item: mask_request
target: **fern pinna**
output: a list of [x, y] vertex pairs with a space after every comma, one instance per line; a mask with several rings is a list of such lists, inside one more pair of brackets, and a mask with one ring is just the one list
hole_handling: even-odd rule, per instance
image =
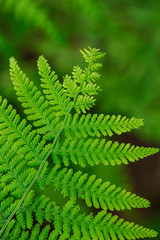
[[[99, 87], [96, 82], [100, 77], [98, 71], [102, 65], [99, 61], [104, 55], [98, 49], [91, 48], [81, 51], [87, 65], [85, 69], [75, 65], [71, 76], [66, 75], [61, 83], [54, 71], [50, 67], [45, 58], [41, 56], [38, 60], [38, 68], [43, 94], [37, 88], [26, 76], [21, 70], [14, 58], [10, 58], [10, 74], [15, 90], [27, 116], [28, 121], [32, 121], [33, 126], [27, 123], [26, 119], [21, 120], [15, 109], [0, 97], [0, 216], [0, 239], [61, 239], [85, 239], [101, 239], [121, 239], [135, 239], [153, 237], [157, 237], [157, 232], [124, 220], [116, 215], [112, 215], [109, 211], [148, 207], [151, 203], [145, 199], [112, 184], [96, 178], [96, 175], [89, 175], [80, 171], [75, 172], [71, 165], [77, 164], [84, 168], [87, 164], [91, 166], [101, 164], [113, 166], [133, 162], [158, 152], [158, 149], [141, 147], [111, 141], [107, 141], [105, 137], [130, 131], [143, 125], [143, 119], [130, 118], [115, 116], [91, 114], [86, 113], [95, 103], [95, 95], [99, 92]], [[34, 189], [36, 183], [42, 191], [48, 185], [61, 192], [64, 197], [68, 196], [70, 199], [63, 208], [43, 195], [37, 195]], [[77, 198], [84, 199], [87, 206], [101, 209], [96, 216], [81, 214], [76, 203]], [[52, 167], [49, 167], [49, 159], [52, 155], [53, 162]]]

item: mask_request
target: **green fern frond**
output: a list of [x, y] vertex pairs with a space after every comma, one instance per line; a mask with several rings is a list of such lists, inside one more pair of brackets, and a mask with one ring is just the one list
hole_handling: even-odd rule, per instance
[[[29, 116], [27, 116], [28, 120], [30, 120], [34, 121], [34, 125], [38, 128], [38, 133], [42, 134], [46, 134], [46, 138], [52, 137], [54, 136], [56, 131], [58, 131], [59, 123], [59, 118], [55, 116], [55, 114], [51, 107], [50, 109], [49, 107], [49, 103], [48, 102], [41, 93], [34, 84], [35, 83], [31, 82], [21, 70], [14, 58], [10, 58], [10, 74], [12, 82], [13, 82], [14, 88], [18, 96], [18, 100], [21, 102], [23, 107], [27, 109], [23, 111]], [[48, 132], [48, 137], [47, 135]]]
[[42, 56], [38, 58], [38, 65], [39, 75], [41, 76], [41, 80], [42, 82], [41, 87], [45, 90], [43, 90], [49, 102], [53, 107], [52, 109], [56, 110], [58, 115], [65, 115], [68, 110], [69, 110], [71, 102], [70, 101], [70, 100], [65, 93], [61, 83], [57, 80], [58, 78], [54, 71], [51, 71], [51, 68], [48, 63], [46, 59]]
[[65, 166], [69, 166], [71, 161], [76, 165], [78, 164], [83, 167], [84, 167], [88, 164], [92, 166], [102, 163], [105, 165], [109, 165], [113, 166], [116, 165], [127, 164], [130, 162], [134, 162], [156, 153], [160, 150], [155, 148], [139, 147], [140, 146], [135, 147], [134, 145], [121, 143], [109, 141], [106, 142], [105, 139], [100, 139], [102, 140], [89, 138], [87, 140], [83, 139], [74, 139], [66, 138], [63, 144], [57, 143], [53, 151], [52, 156], [54, 164], [60, 164], [62, 160]]
[[[123, 218], [118, 219], [118, 215], [113, 215], [103, 210], [98, 213], [94, 218], [92, 214], [89, 215], [79, 214], [79, 206], [74, 206], [72, 202], [69, 201], [64, 207], [63, 210], [60, 210], [58, 205], [57, 207], [54, 202], [50, 202], [49, 199], [44, 196], [41, 196], [33, 201], [32, 193], [30, 192], [26, 201], [22, 206], [16, 217], [19, 223], [18, 222], [19, 233], [21, 229], [23, 234], [26, 233], [27, 235], [26, 229], [30, 229], [31, 231], [29, 239], [40, 239], [40, 236], [44, 238], [41, 239], [119, 239], [132, 239], [148, 237], [156, 237], [157, 233], [153, 230], [147, 229], [132, 222], [125, 222]], [[48, 237], [49, 229], [52, 227], [48, 224], [40, 233], [40, 226], [43, 222], [46, 218], [48, 223], [53, 222], [55, 228]], [[6, 229], [7, 233], [14, 227], [15, 221]], [[34, 214], [37, 222], [33, 228], [33, 218]]]
[[132, 208], [146, 208], [150, 206], [150, 202], [147, 200], [123, 189], [112, 184], [108, 181], [103, 183], [101, 179], [97, 179], [95, 175], [88, 176], [87, 172], [84, 174], [80, 171], [74, 173], [72, 169], [62, 168], [61, 170], [59, 165], [56, 165], [50, 172], [46, 164], [44, 171], [41, 174], [37, 182], [40, 188], [44, 189], [48, 186], [53, 186], [54, 190], [61, 191], [64, 197], [69, 196], [72, 201], [76, 202], [77, 198], [84, 199], [88, 207], [94, 206], [96, 208], [101, 208], [105, 210], [109, 209], [111, 211], [116, 210], [120, 211], [126, 209], [130, 210]]
[[63, 82], [63, 84], [64, 90], [68, 97], [69, 96], [70, 98], [74, 98], [76, 94], [80, 91], [80, 89], [76, 82], [77, 81], [72, 80], [71, 76], [67, 75], [65, 75]]
[[2, 98], [0, 98], [0, 104], [1, 102], [0, 111], [0, 134], [1, 136], [5, 136], [10, 139], [11, 138], [17, 145], [17, 140], [19, 149], [18, 150], [18, 154], [21, 153], [26, 154], [26, 158], [28, 162], [33, 163], [39, 163], [42, 161], [50, 146], [50, 144], [45, 145], [45, 140], [40, 141], [40, 137], [37, 133], [36, 130], [32, 130], [32, 126], [30, 125], [26, 125], [26, 120], [24, 120], [20, 121], [20, 118], [18, 114], [16, 114], [16, 111], [11, 105], [7, 106], [7, 100], [2, 101]]
[[76, 102], [74, 107], [77, 112], [79, 113], [84, 112], [82, 113], [86, 113], [86, 110], [90, 110], [95, 104], [95, 99], [91, 96], [92, 97], [87, 96], [79, 95]]
[[[78, 83], [84, 82], [81, 88], [80, 89], [80, 93], [81, 93], [77, 98], [75, 102], [74, 109], [79, 113], [86, 113], [86, 110], [90, 110], [94, 105], [96, 100], [93, 96], [97, 94], [97, 90], [99, 90], [99, 86], [97, 89], [97, 84], [95, 84], [91, 83], [97, 81], [100, 77], [100, 73], [99, 75], [98, 70], [102, 67], [101, 63], [96, 62], [104, 56], [104, 53], [99, 52], [99, 49], [91, 48], [88, 49], [90, 50], [84, 49], [84, 51], [80, 50], [81, 53], [85, 60], [88, 64], [88, 68], [87, 66], [83, 71], [79, 66], [75, 66], [72, 73], [75, 84]], [[91, 94], [90, 88], [92, 85], [92, 93], [94, 94]], [[66, 85], [67, 84], [63, 85], [66, 86]], [[84, 81], [85, 78], [85, 83]]]
[[98, 115], [96, 114], [90, 115], [92, 114], [83, 115], [75, 114], [74, 116], [70, 115], [69, 116], [64, 129], [65, 133], [68, 138], [72, 138], [74, 135], [78, 138], [82, 138], [80, 137], [87, 138], [87, 135], [88, 136], [95, 137], [93, 136], [100, 137], [101, 135], [106, 136], [108, 136], [107, 135], [111, 137], [114, 133], [119, 135], [126, 132], [130, 132], [132, 129], [136, 129], [142, 126], [143, 124], [143, 119], [138, 119], [134, 118], [134, 117], [130, 119], [126, 117], [121, 117], [121, 115], [115, 116], [116, 115], [111, 116], [107, 115], [105, 116], [102, 114]]
[[85, 84], [85, 82], [81, 91], [84, 96], [90, 95], [89, 96], [97, 95], [99, 90], [100, 90], [100, 87], [96, 84], [90, 83], [86, 84], [88, 83]]
[[15, 240], [19, 240], [17, 239], [26, 240], [34, 240], [38, 239], [40, 240], [44, 240], [48, 239], [48, 238], [50, 227], [51, 226], [47, 225], [43, 228], [41, 228], [40, 224], [36, 223], [34, 227], [30, 230], [32, 231], [22, 230], [21, 228], [19, 224], [19, 223], [14, 220], [12, 220], [8, 226], [5, 232], [6, 238], [1, 238], [4, 240], [10, 240], [8, 239]]
[[[94, 95], [98, 94], [99, 86], [96, 86], [98, 85], [92, 83], [88, 83], [88, 85], [85, 81], [84, 83], [81, 90], [76, 81], [75, 79], [79, 79], [74, 76], [74, 80], [72, 80], [72, 78], [70, 76], [66, 75], [63, 82], [63, 86], [65, 89], [65, 91], [70, 98], [72, 98], [80, 91], [82, 94], [78, 96], [78, 97], [74, 106], [75, 110], [79, 113], [82, 111], [84, 113], [86, 113], [86, 110], [88, 110], [94, 105], [96, 100], [93, 96]], [[84, 76], [86, 75], [82, 74], [83, 77], [86, 77]], [[77, 81], [79, 82], [83, 81], [81, 80]]]
[[104, 57], [105, 53], [100, 52], [100, 49], [92, 48], [88, 47], [88, 49], [80, 50], [80, 51], [82, 55], [85, 60], [85, 62], [89, 63], [89, 64], [93, 63], [93, 65], [91, 67], [92, 70], [94, 70], [101, 67], [103, 65], [101, 64], [96, 65], [98, 64], [96, 63], [94, 63], [98, 60]]
[[[157, 148], [137, 147], [127, 144], [91, 138], [123, 133], [143, 125], [143, 120], [134, 118], [129, 119], [125, 117], [93, 114], [79, 115], [80, 112], [86, 113], [93, 105], [95, 101], [95, 96], [100, 89], [95, 82], [100, 78], [98, 71], [102, 64], [97, 62], [104, 54], [97, 49], [88, 48], [81, 52], [87, 64], [86, 68], [82, 69], [78, 66], [73, 68], [72, 76], [66, 75], [63, 80], [63, 85], [58, 81], [58, 77], [51, 69], [44, 57], [40, 57], [38, 61], [38, 67], [42, 82], [41, 86], [47, 99], [41, 93], [20, 69], [14, 58], [10, 58], [11, 78], [19, 100], [24, 108], [29, 120], [33, 122], [35, 128], [25, 120], [21, 120], [15, 109], [0, 97], [0, 229], [0, 236], [2, 240], [15, 239], [47, 239], [51, 240], [55, 239], [92, 239], [96, 240], [101, 239], [127, 240], [158, 236], [155, 231], [125, 221], [117, 216], [107, 212], [104, 210], [121, 210], [134, 208], [149, 207], [150, 202], [145, 199], [114, 185], [109, 182], [103, 182], [94, 175], [89, 176], [81, 171], [74, 172], [72, 168], [68, 169], [62, 166], [70, 166], [70, 161], [83, 167], [87, 164], [92, 166], [100, 163], [112, 165], [133, 162], [158, 152]], [[42, 195], [37, 196], [33, 189], [35, 183], [41, 190], [48, 186], [60, 191], [64, 197], [68, 196], [70, 200], [62, 209], [47, 197]], [[74, 205], [77, 198], [84, 199], [88, 207], [103, 208], [95, 217], [79, 213], [79, 206]], [[53, 165], [49, 170], [49, 159], [52, 153]]]

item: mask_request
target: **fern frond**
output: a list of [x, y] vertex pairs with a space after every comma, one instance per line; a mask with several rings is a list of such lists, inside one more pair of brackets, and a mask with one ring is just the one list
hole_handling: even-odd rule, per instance
[[[84, 71], [78, 66], [74, 66], [72, 74], [73, 74], [74, 84], [74, 89], [76, 84], [76, 83], [83, 82], [83, 84], [80, 90], [80, 94], [77, 98], [74, 105], [74, 109], [79, 113], [86, 113], [86, 110], [90, 110], [94, 105], [96, 100], [93, 96], [97, 94], [97, 90], [99, 90], [99, 87], [95, 84], [91, 83], [96, 81], [100, 78], [100, 74], [97, 71], [102, 67], [101, 63], [96, 62], [104, 56], [105, 55], [98, 50], [100, 49], [90, 48], [88, 50], [86, 49], [80, 51], [88, 65], [88, 66]], [[69, 89], [66, 83], [65, 82], [65, 86], [69, 93]], [[68, 83], [70, 80], [70, 86], [72, 83], [69, 77], [68, 79]]]
[[127, 164], [130, 162], [134, 162], [156, 153], [159, 152], [159, 148], [143, 147], [135, 146], [128, 143], [128, 144], [121, 143], [109, 141], [106, 142], [105, 139], [94, 139], [90, 138], [86, 140], [84, 139], [75, 139], [71, 140], [70, 138], [66, 138], [63, 144], [57, 143], [53, 151], [52, 156], [54, 163], [60, 164], [62, 160], [65, 166], [69, 166], [71, 161], [72, 162], [77, 165], [78, 164], [83, 167], [84, 167], [88, 164], [92, 166], [102, 163], [105, 165], [109, 165], [113, 166], [116, 165]]
[[37, 222], [42, 225], [44, 222], [45, 221], [51, 222], [53, 219], [54, 213], [55, 203], [51, 201], [50, 200], [49, 198], [42, 195], [36, 198], [33, 190], [31, 190], [28, 194], [24, 202], [19, 210], [16, 214], [17, 221], [18, 221], [21, 228], [26, 229], [31, 229], [33, 226], [34, 219], [34, 215]]
[[100, 87], [96, 84], [90, 83], [86, 84], [88, 83], [84, 83], [83, 87], [81, 91], [83, 95], [87, 96], [88, 94], [90, 96], [97, 95], [99, 90], [100, 90]]
[[66, 74], [63, 80], [63, 84], [64, 90], [68, 97], [69, 96], [71, 98], [73, 98], [79, 93], [80, 89], [80, 88], [76, 82], [77, 81], [72, 80], [71, 76], [67, 75]]
[[[132, 223], [128, 222], [124, 222], [123, 218], [118, 219], [117, 215], [113, 215], [104, 211], [99, 212], [94, 218], [92, 214], [89, 215], [79, 214], [79, 207], [73, 205], [70, 201], [64, 206], [63, 210], [59, 210], [59, 207], [55, 207], [54, 214], [54, 222], [55, 230], [58, 235], [55, 239], [70, 239], [70, 237], [77, 239], [100, 239], [98, 240], [107, 239], [117, 239], [118, 236], [120, 240], [121, 239], [131, 239], [149, 237], [154, 237], [158, 234], [154, 231]], [[54, 237], [51, 232], [50, 236]], [[55, 238], [50, 238], [53, 239]]]
[[90, 110], [90, 107], [91, 109], [94, 105], [96, 100], [91, 96], [92, 97], [88, 96], [79, 95], [76, 102], [74, 107], [77, 112], [79, 113], [84, 112], [82, 113], [86, 113], [86, 110]]
[[101, 208], [105, 210], [109, 209], [110, 211], [117, 210], [122, 210], [126, 209], [130, 210], [132, 208], [146, 208], [150, 206], [150, 202], [147, 200], [123, 189], [109, 182], [110, 181], [102, 183], [102, 179], [97, 179], [95, 175], [88, 176], [87, 172], [84, 174], [80, 171], [74, 173], [72, 169], [68, 169], [66, 168], [60, 169], [60, 166], [57, 165], [49, 172], [47, 168], [40, 176], [38, 180], [38, 184], [41, 189], [45, 189], [47, 185], [48, 186], [53, 186], [54, 190], [61, 191], [64, 197], [69, 196], [73, 203], [79, 198], [84, 199], [87, 205], [91, 208], [92, 204], [95, 208]]
[[38, 239], [40, 240], [44, 240], [48, 239], [50, 227], [51, 226], [47, 225], [46, 226], [42, 228], [40, 225], [41, 224], [36, 223], [34, 227], [31, 230], [31, 231], [24, 230], [20, 227], [19, 223], [18, 223], [14, 220], [13, 220], [9, 223], [12, 223], [7, 228], [4, 234], [5, 237], [1, 238], [4, 240], [19, 240], [17, 239], [26, 240], [34, 240]]
[[[32, 214], [35, 214], [37, 224], [32, 228], [29, 223], [29, 229], [31, 229], [31, 234], [29, 239], [40, 239], [39, 236], [45, 236], [41, 239], [95, 239], [99, 240], [104, 239], [127, 239], [129, 240], [138, 238], [151, 237], [157, 237], [157, 232], [143, 227], [136, 224], [136, 225], [132, 222], [125, 222], [123, 218], [118, 219], [118, 215], [113, 215], [103, 210], [98, 213], [94, 218], [92, 214], [89, 215], [79, 214], [79, 206], [75, 206], [70, 200], [64, 207], [61, 211], [58, 206], [55, 205], [55, 203], [49, 201], [49, 199], [42, 195], [38, 200], [36, 199], [28, 206], [24, 204], [21, 208], [22, 213], [19, 217], [17, 212], [17, 221], [20, 217], [21, 222], [15, 224], [19, 224], [19, 229], [25, 229], [21, 231], [24, 233], [28, 221], [26, 216], [22, 214], [28, 212], [30, 213], [29, 219], [32, 223]], [[53, 221], [55, 230], [51, 231], [50, 236], [47, 235], [51, 226], [46, 225], [40, 233], [40, 227], [50, 211], [53, 219], [47, 219], [48, 222]], [[4, 235], [6, 235], [6, 232], [9, 233], [8, 228], [11, 230], [15, 223], [14, 219], [13, 222], [8, 227]], [[33, 193], [29, 193], [28, 199], [32, 198], [29, 196]], [[21, 225], [23, 221], [24, 225]], [[54, 210], [52, 208], [54, 205]]]
[[9, 192], [10, 192], [12, 196], [17, 197], [21, 197], [25, 189], [25, 181], [29, 174], [35, 174], [34, 169], [30, 168], [24, 170], [26, 164], [26, 160], [24, 158], [24, 154], [19, 154], [17, 157], [18, 144], [12, 146], [12, 144], [11, 143], [7, 141], [6, 143], [3, 143], [3, 146], [0, 151], [0, 171], [2, 174], [2, 176], [0, 180], [0, 184], [4, 184], [6, 185], [5, 190], [5, 195], [1, 193], [1, 201], [3, 195], [3, 198], [7, 196]]
[[[149, 201], [107, 182], [103, 182], [94, 175], [90, 175], [81, 171], [75, 172], [71, 169], [64, 168], [63, 165], [69, 166], [71, 162], [83, 167], [87, 164], [92, 166], [100, 163], [112, 165], [133, 162], [159, 151], [155, 148], [137, 147], [121, 143], [92, 138], [91, 137], [111, 136], [115, 133], [120, 134], [139, 127], [143, 124], [143, 120], [134, 118], [129, 119], [125, 117], [93, 114], [81, 115], [75, 113], [72, 118], [72, 111], [85, 112], [92, 107], [95, 101], [94, 97], [99, 89], [94, 81], [99, 79], [100, 75], [97, 71], [102, 66], [97, 62], [103, 55], [99, 50], [89, 48], [81, 52], [88, 65], [83, 71], [79, 66], [73, 68], [72, 77], [66, 75], [62, 85], [57, 79], [57, 75], [51, 69], [44, 57], [39, 57], [38, 66], [42, 84], [47, 101], [21, 70], [13, 57], [10, 61], [11, 67], [11, 78], [20, 101], [24, 107], [29, 120], [33, 121], [36, 130], [25, 120], [21, 120], [15, 109], [0, 97], [0, 229], [0, 238], [4, 240], [15, 239], [28, 239], [32, 240], [39, 239], [62, 239], [84, 239], [92, 239], [96, 240], [111, 239], [117, 240], [132, 239], [158, 236], [155, 231], [127, 222], [103, 210], [121, 210], [135, 208], [146, 207], [150, 205]], [[35, 182], [42, 191], [48, 185], [61, 192], [64, 197], [68, 196], [70, 200], [62, 209], [47, 197], [42, 195], [37, 196], [33, 189]], [[84, 199], [88, 207], [103, 208], [95, 217], [79, 213], [79, 206], [74, 206], [77, 198]], [[49, 170], [49, 158], [52, 153], [54, 166]], [[54, 138], [53, 142], [45, 141]]]
[[58, 78], [54, 71], [51, 71], [51, 68], [48, 63], [46, 59], [42, 56], [38, 58], [38, 66], [39, 74], [41, 77], [42, 84], [41, 85], [44, 90], [43, 90], [49, 102], [53, 107], [54, 110], [57, 110], [58, 115], [65, 115], [68, 110], [69, 110], [71, 102], [70, 101], [70, 100], [65, 93], [62, 87], [62, 84], [57, 80]]
[[98, 62], [96, 61], [104, 57], [105, 53], [100, 52], [100, 49], [92, 48], [89, 47], [88, 49], [80, 50], [81, 53], [86, 62], [90, 64], [90, 63], [94, 63], [94, 65], [93, 65], [91, 69], [94, 70], [99, 68], [103, 65], [100, 64], [96, 65], [98, 64], [94, 62]]
[[92, 114], [82, 115], [76, 114], [72, 117], [71, 115], [69, 116], [64, 128], [65, 133], [68, 138], [73, 138], [71, 137], [75, 136], [78, 138], [82, 138], [80, 137], [87, 138], [87, 136], [89, 136], [93, 137], [94, 136], [99, 137], [102, 135], [107, 136], [107, 135], [111, 137], [114, 133], [119, 135], [125, 132], [129, 132], [133, 129], [136, 129], [143, 125], [143, 119], [130, 118], [130, 119], [126, 117], [121, 117], [121, 115], [116, 116], [114, 115], [110, 116], [108, 115], [104, 116], [103, 114], [98, 115], [96, 114], [90, 115]]
[[0, 209], [0, 227], [4, 227], [3, 226], [18, 204], [20, 199], [26, 190], [36, 173], [36, 170], [33, 168], [26, 168], [27, 163], [22, 154], [17, 155], [17, 151], [18, 147], [17, 144], [12, 145], [11, 142], [5, 142], [7, 143], [3, 143], [3, 146], [0, 152], [0, 163], [2, 176], [0, 179], [0, 187], [2, 184], [4, 188], [0, 192], [0, 202], [1, 200]]
[[43, 159], [45, 155], [50, 147], [50, 144], [49, 144], [45, 146], [46, 140], [41, 140], [40, 142], [40, 137], [36, 132], [36, 130], [32, 130], [32, 129], [31, 125], [26, 125], [26, 120], [24, 120], [20, 121], [20, 118], [18, 114], [16, 114], [16, 111], [11, 105], [7, 106], [7, 100], [2, 101], [2, 99], [0, 96], [0, 104], [1, 102], [0, 111], [0, 135], [8, 137], [12, 139], [12, 141], [18, 141], [18, 146], [19, 148], [18, 153], [26, 154], [26, 158], [29, 163], [32, 164], [39, 164]]
[[34, 125], [37, 127], [37, 131], [41, 134], [48, 134], [48, 137], [53, 138], [53, 137], [58, 130], [59, 126], [59, 118], [55, 116], [55, 115], [54, 111], [50, 108], [49, 109], [49, 104], [47, 100], [43, 97], [40, 91], [38, 91], [36, 86], [34, 86], [34, 83], [30, 81], [29, 80], [26, 76], [21, 70], [14, 58], [10, 58], [10, 74], [14, 87], [18, 96], [19, 101], [22, 102], [22, 106], [27, 109], [23, 111], [28, 115], [27, 117], [28, 119], [33, 121]]
[[[64, 77], [63, 86], [65, 90], [65, 91], [70, 98], [74, 98], [78, 91], [80, 94], [77, 98], [74, 105], [74, 109], [79, 113], [84, 112], [82, 113], [86, 113], [86, 110], [89, 110], [94, 105], [96, 100], [93, 96], [97, 94], [98, 90], [100, 89], [98, 85], [97, 84], [93, 84], [89, 79], [88, 81], [89, 75], [91, 78], [91, 74], [89, 72], [89, 66], [83, 73], [83, 71], [79, 66], [75, 66], [72, 73], [73, 75], [73, 81], [71, 77], [67, 75]], [[79, 83], [84, 82], [81, 87], [80, 89]], [[89, 82], [89, 83], [86, 82], [90, 81]]]
[[[98, 84], [94, 84], [91, 82], [96, 81], [100, 78], [100, 74], [97, 72], [102, 65], [99, 63], [97, 63], [97, 60], [101, 59], [104, 55], [97, 49], [92, 48], [94, 49], [89, 48], [89, 50], [85, 49], [85, 50], [81, 52], [85, 60], [88, 64], [88, 67], [83, 70], [78, 66], [74, 66], [72, 74], [73, 76], [73, 80], [72, 77], [67, 75], [64, 77], [63, 86], [67, 95], [71, 98], [74, 98], [78, 91], [80, 93], [75, 101], [74, 106], [74, 110], [75, 108], [76, 112], [81, 113], [81, 112], [86, 113], [86, 110], [89, 110], [94, 105], [96, 100], [93, 96], [96, 95], [98, 90], [99, 90], [99, 86], [96, 85]], [[79, 84], [80, 84], [83, 83], [80, 88]]]
[[[101, 88], [96, 84], [94, 84], [90, 81], [88, 79], [89, 73], [87, 72], [88, 70], [87, 68], [84, 72], [79, 66], [75, 66], [73, 69], [72, 76], [73, 74], [73, 81], [70, 75], [65, 75], [63, 83], [63, 86], [67, 95], [71, 97], [72, 99], [78, 90], [79, 91], [84, 95], [87, 96], [87, 95], [91, 96], [96, 95], [98, 91]], [[81, 90], [80, 87], [78, 85], [78, 83], [80, 83], [84, 81], [85, 78], [85, 82], [83, 84]], [[87, 82], [89, 81], [89, 83]]]

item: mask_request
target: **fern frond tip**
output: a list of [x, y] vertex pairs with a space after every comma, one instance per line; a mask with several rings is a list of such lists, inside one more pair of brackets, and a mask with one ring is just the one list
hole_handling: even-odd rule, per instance
[[106, 53], [100, 52], [100, 49], [88, 47], [88, 49], [84, 48], [83, 50], [80, 50], [80, 52], [85, 60], [85, 62], [89, 63], [93, 63], [98, 60], [104, 57]]
[[10, 68], [14, 67], [17, 63], [16, 59], [12, 56], [12, 57], [9, 58], [9, 60]]

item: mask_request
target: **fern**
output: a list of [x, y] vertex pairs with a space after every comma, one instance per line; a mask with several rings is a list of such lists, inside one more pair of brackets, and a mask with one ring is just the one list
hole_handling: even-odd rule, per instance
[[[105, 55], [97, 49], [88, 48], [81, 52], [87, 64], [86, 69], [81, 69], [78, 65], [73, 68], [72, 76], [66, 75], [61, 85], [56, 74], [51, 69], [46, 59], [41, 56], [38, 60], [38, 67], [43, 93], [38, 90], [22, 71], [14, 58], [10, 58], [10, 75], [18, 98], [24, 108], [27, 119], [33, 123], [34, 127], [25, 119], [21, 120], [15, 109], [0, 97], [0, 222], [0, 239], [96, 239], [135, 239], [153, 237], [157, 237], [157, 232], [127, 221], [107, 211], [143, 208], [151, 206], [149, 201], [137, 195], [108, 182], [104, 182], [95, 175], [89, 175], [80, 171], [75, 172], [70, 163], [84, 167], [89, 164], [90, 166], [101, 164], [113, 166], [137, 161], [149, 155], [157, 153], [160, 149], [141, 147], [107, 140], [103, 137], [128, 132], [143, 125], [143, 119], [129, 118], [118, 116], [91, 115], [86, 112], [95, 104], [95, 96], [100, 89], [96, 82], [100, 77], [98, 71], [102, 65], [98, 61]], [[44, 195], [37, 196], [34, 190], [35, 183], [42, 190], [49, 186], [61, 192], [64, 197], [69, 197], [69, 200], [63, 208], [59, 206]], [[102, 208], [96, 216], [79, 213], [80, 208], [76, 204], [77, 198], [84, 199], [88, 207]], [[49, 158], [52, 154], [53, 167], [49, 169]]]

